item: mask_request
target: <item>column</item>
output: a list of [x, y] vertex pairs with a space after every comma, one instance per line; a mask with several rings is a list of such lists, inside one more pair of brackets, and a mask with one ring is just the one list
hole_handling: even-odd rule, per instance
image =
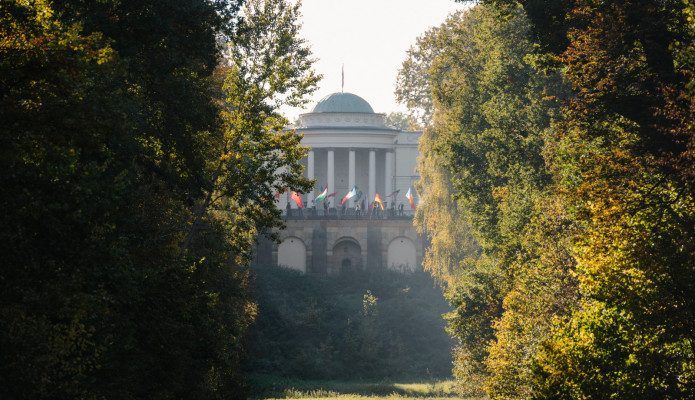
[[[355, 185], [355, 149], [349, 149], [349, 157], [348, 162], [349, 160], [348, 183], [348, 191], [352, 190]], [[350, 207], [354, 207], [354, 198], [349, 200], [348, 205]]]
[[[327, 153], [327, 178], [328, 194], [332, 194], [335, 190], [334, 181], [334, 149], [329, 149]], [[331, 204], [335, 204], [335, 199], [331, 200]]]
[[[384, 196], [387, 196], [393, 192], [393, 188], [392, 184], [393, 180], [393, 171], [394, 153], [391, 151], [386, 151], [385, 156], [385, 173]], [[392, 202], [393, 198], [386, 201]]]
[[368, 198], [366, 203], [369, 204], [374, 201], [374, 197], [376, 192], [376, 173], [375, 169], [376, 165], [376, 154], [374, 149], [369, 149], [369, 185]]
[[[313, 180], [314, 178], [314, 151], [310, 150], [308, 153], [307, 162], [307, 178]], [[306, 207], [311, 207], [314, 199], [314, 187], [307, 193], [307, 202]]]

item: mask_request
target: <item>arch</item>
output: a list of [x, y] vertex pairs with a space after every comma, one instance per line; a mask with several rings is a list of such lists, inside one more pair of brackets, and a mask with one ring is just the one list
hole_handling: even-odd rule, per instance
[[306, 247], [304, 243], [299, 237], [290, 236], [283, 239], [278, 248], [278, 265], [297, 270], [301, 272], [306, 272]]
[[415, 244], [413, 242], [409, 237], [401, 236], [392, 240], [388, 245], [387, 260], [387, 265], [389, 269], [403, 271], [414, 271], [417, 266], [417, 261]]
[[338, 239], [333, 247], [332, 255], [330, 260], [329, 273], [348, 273], [352, 271], [362, 269], [362, 260], [361, 247], [358, 241], [351, 237], [343, 237]]

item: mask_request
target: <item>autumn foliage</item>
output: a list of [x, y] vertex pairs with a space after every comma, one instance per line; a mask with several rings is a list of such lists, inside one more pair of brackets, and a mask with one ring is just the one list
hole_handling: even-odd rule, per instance
[[591, 399], [608, 398], [681, 399], [695, 396], [694, 312], [695, 308], [695, 224], [693, 100], [694, 8], [691, 1], [490, 1], [458, 14], [420, 38], [401, 72], [401, 96], [414, 108], [423, 89], [410, 93], [409, 86], [423, 85], [419, 79], [408, 79], [408, 71], [427, 71], [426, 92], [434, 109], [421, 144], [421, 188], [423, 203], [418, 213], [418, 225], [431, 239], [425, 266], [447, 283], [449, 298], [456, 309], [450, 318], [450, 330], [460, 340], [456, 370], [463, 381], [481, 382], [479, 387], [494, 399]]

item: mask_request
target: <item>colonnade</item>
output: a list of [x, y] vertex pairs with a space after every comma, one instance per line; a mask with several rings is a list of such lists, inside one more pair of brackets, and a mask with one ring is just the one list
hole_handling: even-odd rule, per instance
[[[373, 201], [376, 193], [376, 149], [368, 149], [369, 153], [368, 158], [368, 186], [367, 191], [365, 194], [367, 203]], [[380, 194], [384, 200], [393, 190], [393, 182], [394, 154], [393, 150], [387, 149], [385, 153], [384, 192]], [[328, 193], [335, 192], [335, 148], [327, 148], [326, 178], [326, 184], [328, 187]], [[348, 191], [356, 185], [356, 162], [355, 149], [349, 147], [348, 152]], [[320, 149], [313, 149], [309, 151], [307, 159], [307, 178], [311, 179], [315, 179], [315, 151]], [[313, 190], [307, 194], [307, 204], [311, 205], [315, 198], [315, 194]], [[354, 199], [349, 199], [348, 207], [354, 207]], [[340, 199], [345, 193], [340, 193], [336, 195], [336, 201], [340, 201]]]

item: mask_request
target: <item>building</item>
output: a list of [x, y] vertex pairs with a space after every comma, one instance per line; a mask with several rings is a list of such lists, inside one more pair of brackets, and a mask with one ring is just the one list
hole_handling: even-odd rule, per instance
[[[287, 228], [280, 233], [281, 243], [276, 244], [266, 240], [260, 240], [255, 263], [282, 265], [305, 272], [330, 274], [357, 268], [387, 268], [413, 270], [421, 265], [424, 244], [412, 225], [412, 210], [405, 195], [417, 179], [416, 164], [420, 132], [401, 131], [388, 127], [385, 122], [385, 114], [375, 113], [370, 104], [359, 96], [349, 93], [334, 93], [319, 101], [311, 112], [300, 115], [297, 130], [303, 134], [302, 144], [311, 148], [304, 162], [307, 177], [316, 180], [316, 187], [308, 193], [301, 194], [306, 208], [301, 211], [287, 193], [281, 195], [277, 205], [285, 212]], [[358, 201], [351, 199], [341, 206], [340, 201], [355, 186], [363, 195]], [[370, 205], [378, 193], [383, 200], [385, 210], [370, 211]], [[334, 197], [316, 204], [315, 199], [326, 188], [328, 193], [337, 193]], [[400, 204], [405, 211], [398, 211]]]

